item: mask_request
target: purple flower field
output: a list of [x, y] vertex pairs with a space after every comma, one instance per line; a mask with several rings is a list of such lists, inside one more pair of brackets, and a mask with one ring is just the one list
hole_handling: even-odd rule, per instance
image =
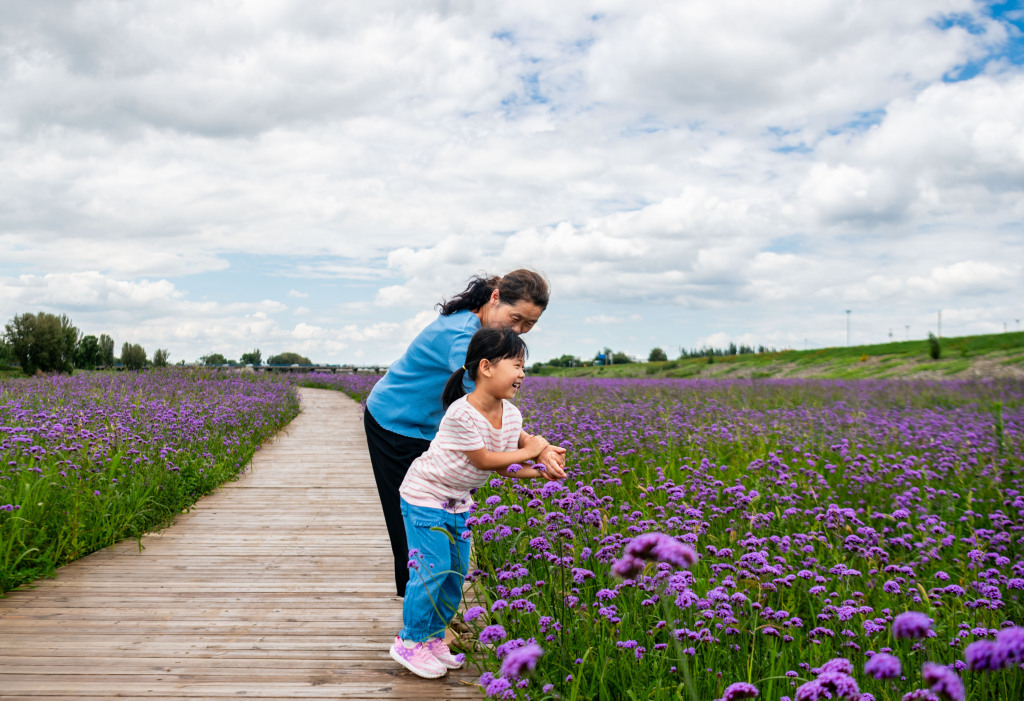
[[[478, 495], [472, 519], [475, 562], [464, 620], [479, 642], [467, 657], [492, 698], [569, 699], [945, 699], [1024, 699], [1024, 383], [1017, 381], [924, 382], [878, 381], [562, 380], [530, 377], [518, 399], [528, 429], [568, 448], [568, 480], [556, 482], [493, 479]], [[341, 375], [286, 378], [170, 372], [35, 378], [0, 383], [0, 592], [52, 571], [57, 565], [159, 525], [243, 468], [254, 450], [297, 413], [294, 384], [338, 389], [363, 400], [376, 376]]]
[[298, 413], [298, 401], [291, 383], [276, 378], [173, 370], [161, 372], [48, 376], [0, 381], [0, 594], [40, 576], [52, 575], [57, 567], [127, 537], [136, 537], [167, 522], [202, 496], [242, 471], [256, 449]]
[[381, 376], [375, 374], [353, 373], [326, 373], [314, 372], [309, 374], [295, 375], [294, 382], [300, 386], [341, 391], [365, 405], [365, 399]]
[[[563, 483], [494, 480], [477, 495], [478, 507], [473, 515], [476, 609], [467, 625], [488, 632], [490, 641], [470, 656], [484, 674], [481, 683], [491, 696], [503, 698], [741, 698], [784, 699], [1024, 698], [1024, 564], [1024, 383], [1012, 382], [560, 380], [530, 377], [519, 399], [528, 429], [569, 448], [569, 478]], [[514, 650], [536, 644], [544, 650], [531, 677], [502, 677], [502, 661]]]

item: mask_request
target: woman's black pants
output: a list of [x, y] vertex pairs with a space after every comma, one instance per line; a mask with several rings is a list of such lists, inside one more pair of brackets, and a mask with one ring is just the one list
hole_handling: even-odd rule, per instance
[[404, 596], [408, 578], [408, 548], [401, 510], [399, 489], [409, 467], [414, 460], [426, 451], [430, 444], [429, 440], [407, 437], [394, 433], [380, 426], [369, 412], [364, 411], [364, 424], [371, 463], [392, 548], [397, 596]]

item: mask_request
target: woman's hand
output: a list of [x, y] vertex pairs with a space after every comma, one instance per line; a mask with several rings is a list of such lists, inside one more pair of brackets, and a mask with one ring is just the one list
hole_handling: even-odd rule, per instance
[[547, 480], [556, 480], [563, 479], [567, 476], [564, 470], [565, 460], [565, 448], [555, 445], [548, 445], [540, 454], [536, 461], [544, 464], [546, 469], [542, 473]]

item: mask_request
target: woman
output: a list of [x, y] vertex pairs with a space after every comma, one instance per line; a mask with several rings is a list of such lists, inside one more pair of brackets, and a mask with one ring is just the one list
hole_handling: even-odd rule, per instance
[[[408, 549], [400, 505], [399, 488], [411, 463], [426, 451], [437, 431], [443, 416], [442, 393], [446, 382], [453, 372], [463, 366], [470, 339], [480, 327], [509, 328], [520, 334], [527, 333], [536, 323], [548, 304], [549, 288], [544, 278], [536, 272], [520, 269], [501, 277], [473, 277], [464, 292], [440, 304], [440, 316], [417, 336], [400, 359], [391, 365], [386, 375], [376, 384], [368, 398], [364, 422], [371, 462], [393, 551], [397, 594], [403, 597], [408, 579]], [[550, 447], [539, 456], [557, 477], [563, 477], [564, 458]]]

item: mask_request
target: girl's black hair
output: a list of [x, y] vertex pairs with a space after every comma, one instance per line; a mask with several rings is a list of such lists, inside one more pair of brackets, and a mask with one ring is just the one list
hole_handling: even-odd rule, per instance
[[475, 382], [478, 375], [480, 361], [486, 359], [493, 363], [509, 358], [515, 359], [521, 358], [525, 361], [528, 354], [526, 343], [510, 328], [482, 328], [476, 331], [470, 342], [464, 366], [453, 373], [447, 382], [442, 395], [442, 401], [445, 409], [458, 399], [466, 394], [463, 384], [464, 377], [468, 374], [469, 378]]
[[444, 300], [436, 305], [440, 310], [441, 315], [447, 316], [465, 309], [475, 311], [488, 302], [494, 289], [498, 289], [500, 301], [511, 306], [523, 300], [536, 305], [543, 311], [548, 305], [550, 293], [548, 284], [544, 277], [538, 273], [524, 269], [517, 269], [502, 277], [492, 276], [472, 276], [466, 289], [449, 300]]

